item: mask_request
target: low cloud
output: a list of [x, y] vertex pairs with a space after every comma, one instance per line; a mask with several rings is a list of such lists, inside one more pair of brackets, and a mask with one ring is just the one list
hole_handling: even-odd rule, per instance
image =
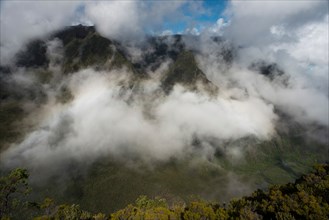
[[310, 22], [320, 20], [324, 14], [328, 14], [328, 4], [323, 1], [304, 1], [300, 2], [294, 1], [268, 1], [264, 2], [254, 1], [234, 1], [234, 0], [229, 3], [225, 13], [226, 16], [230, 17], [231, 24], [227, 31], [226, 35], [236, 43], [243, 46], [260, 45], [264, 45], [275, 42], [275, 38], [271, 34], [271, 27], [279, 25], [284, 25], [290, 32]]
[[[211, 82], [218, 87], [219, 93], [211, 96], [202, 91], [191, 91], [177, 84], [169, 95], [161, 91], [160, 80], [174, 61], [169, 57], [162, 57], [158, 70], [146, 70], [151, 79], [132, 83], [132, 73], [124, 69], [109, 71], [96, 71], [92, 69], [86, 69], [70, 75], [62, 75], [60, 66], [63, 56], [63, 46], [59, 39], [47, 42], [47, 54], [50, 61], [49, 69], [54, 73], [53, 82], [39, 87], [48, 99], [38, 104], [38, 124], [31, 132], [27, 134], [22, 142], [14, 144], [1, 155], [1, 163], [8, 167], [27, 166], [33, 171], [57, 172], [73, 161], [88, 164], [107, 154], [128, 161], [138, 158], [147, 163], [155, 161], [167, 161], [172, 158], [180, 158], [198, 152], [202, 158], [212, 157], [218, 149], [222, 149], [225, 141], [253, 137], [259, 140], [269, 140], [275, 135], [279, 112], [286, 114], [302, 125], [315, 124], [329, 128], [328, 77], [328, 14], [324, 2], [320, 1], [287, 2], [269, 1], [265, 3], [257, 2], [230, 1], [226, 12], [228, 16], [227, 20], [219, 18], [216, 23], [205, 28], [197, 29], [190, 28], [190, 32], [199, 36], [183, 36], [183, 44], [190, 50], [195, 51], [197, 64]], [[110, 39], [124, 42], [145, 40], [145, 33], [151, 30], [155, 33], [163, 28], [165, 21], [183, 20], [187, 22], [194, 19], [183, 14], [182, 7], [189, 6], [191, 14], [205, 13], [200, 3], [181, 1], [156, 2], [134, 1], [103, 1], [85, 2], [74, 1], [70, 2], [1, 3], [1, 63], [6, 63], [29, 40], [46, 35], [69, 24], [75, 19], [92, 22], [101, 35]], [[125, 44], [124, 46], [132, 61], [138, 63], [146, 53], [151, 53], [155, 48], [141, 48], [139, 44]], [[11, 80], [26, 87], [34, 86], [35, 78], [27, 76], [34, 70], [15, 69]], [[274, 64], [283, 73], [269, 77], [250, 67], [259, 63]], [[65, 104], [59, 103], [56, 97], [58, 92], [65, 85], [72, 93], [73, 100]], [[239, 147], [234, 146], [225, 152], [233, 158], [243, 158]], [[169, 49], [177, 39], [168, 37], [165, 41]], [[75, 18], [78, 9], [79, 18]], [[162, 34], [172, 33], [168, 30]]]
[[[138, 91], [131, 93], [122, 89], [119, 83], [129, 78], [129, 73], [119, 72], [96, 72], [90, 69], [86, 69], [73, 75], [66, 80], [75, 98], [72, 102], [65, 105], [52, 102], [48, 103], [44, 108], [48, 110], [41, 121], [39, 128], [27, 135], [24, 141], [16, 146], [12, 147], [2, 155], [3, 162], [10, 166], [28, 165], [32, 170], [48, 165], [50, 160], [54, 167], [60, 168], [64, 161], [68, 162], [72, 159], [78, 161], [91, 162], [103, 155], [112, 155], [129, 161], [129, 155], [134, 155], [147, 162], [155, 160], [165, 161], [173, 157], [180, 158], [194, 152], [192, 142], [197, 138], [203, 142], [205, 147], [212, 147], [215, 152], [217, 146], [212, 146], [210, 141], [207, 145], [207, 139], [238, 139], [244, 137], [253, 136], [264, 140], [270, 138], [274, 131], [274, 123], [277, 118], [273, 111], [273, 106], [258, 98], [250, 97], [240, 100], [232, 100], [225, 97], [210, 98], [206, 95], [187, 91], [182, 86], [176, 86], [170, 96], [151, 96], [159, 88], [151, 85], [152, 81], [143, 82]], [[142, 97], [152, 97], [145, 100], [139, 98], [138, 94], [134, 99], [130, 99], [136, 93], [142, 93]]]
[[60, 1], [59, 2], [55, 1], [3, 1], [1, 4], [1, 17], [0, 34], [1, 38], [0, 47], [1, 55], [0, 60], [1, 64], [5, 64], [12, 63], [12, 58], [25, 44], [34, 39], [45, 37], [53, 32], [53, 31], [58, 30], [66, 26], [70, 25], [71, 21], [74, 20], [75, 12], [80, 3], [79, 1], [70, 1], [66, 2]]
[[[74, 24], [95, 25], [98, 32], [105, 37], [123, 42], [132, 42], [137, 43], [143, 40], [146, 34], [160, 33], [165, 27], [166, 22], [173, 23], [178, 22], [192, 23], [194, 17], [198, 15], [206, 13], [200, 2], [188, 1], [156, 1], [152, 2], [146, 1], [88, 1], [79, 0], [75, 1], [61, 2], [53, 1], [19, 2], [11, 1], [5, 1], [1, 3], [1, 64], [11, 64], [14, 56], [26, 43], [36, 38], [41, 38], [65, 27]], [[189, 17], [183, 13], [190, 13]]]

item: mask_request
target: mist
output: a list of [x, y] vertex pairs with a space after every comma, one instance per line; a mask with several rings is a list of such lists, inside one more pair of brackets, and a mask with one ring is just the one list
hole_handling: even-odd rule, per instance
[[[7, 2], [1, 3], [1, 66], [9, 66], [11, 74], [1, 73], [2, 80], [9, 85], [8, 91], [18, 97], [27, 116], [19, 124], [24, 132], [21, 139], [11, 142], [0, 154], [0, 163], [2, 168], [26, 167], [31, 173], [32, 179], [43, 182], [53, 175], [66, 176], [72, 163], [84, 171], [103, 158], [110, 157], [123, 167], [146, 169], [152, 170], [157, 164], [192, 159], [187, 163], [190, 168], [201, 167], [201, 162], [210, 166], [227, 178], [225, 198], [249, 192], [254, 186], [246, 180], [242, 181], [239, 175], [221, 166], [214, 159], [219, 155], [234, 164], [243, 163], [250, 152], [259, 151], [258, 144], [272, 141], [284, 134], [289, 134], [291, 127], [297, 127], [298, 136], [302, 136], [307, 144], [309, 140], [321, 144], [322, 149], [329, 145], [328, 44], [328, 4], [322, 1], [284, 2], [273, 1], [261, 2], [228, 1], [224, 14], [219, 14], [216, 23], [204, 22], [197, 26], [193, 19], [209, 13], [199, 1], [150, 2], [142, 1], [91, 1], [16, 3]], [[64, 73], [62, 67], [66, 57], [64, 44], [59, 38], [52, 38], [52, 34], [72, 24], [94, 25], [98, 34], [112, 42], [111, 46], [122, 53], [132, 66], [136, 64], [146, 65], [146, 57], [153, 54], [157, 49], [149, 40], [153, 36], [157, 43], [161, 42], [174, 54], [180, 52], [176, 37], [167, 35], [181, 34], [181, 42], [184, 51], [192, 51], [197, 65], [209, 83], [197, 79], [193, 86], [178, 82], [170, 89], [164, 88], [163, 81], [175, 63], [174, 56], [165, 54], [138, 73], [128, 66], [105, 68], [96, 65], [85, 66], [77, 71]], [[15, 64], [18, 52], [24, 50], [26, 43], [36, 39], [42, 39], [46, 48], [47, 66], [39, 67], [22, 67]], [[176, 22], [183, 21], [188, 25], [184, 31], [178, 32], [167, 27], [165, 21]], [[46, 70], [52, 73], [50, 79], [42, 81], [39, 76]], [[115, 54], [106, 60], [104, 66], [112, 64]], [[211, 193], [204, 192], [209, 198]]]
[[[48, 103], [44, 104], [42, 117], [38, 128], [26, 136], [23, 142], [10, 148], [2, 155], [3, 161], [10, 166], [28, 166], [32, 169], [43, 167], [50, 163], [55, 167], [61, 167], [64, 160], [93, 161], [105, 154], [114, 155], [128, 160], [127, 155], [133, 154], [148, 162], [155, 160], [167, 160], [173, 157], [179, 158], [193, 153], [192, 143], [197, 136], [206, 147], [211, 146], [207, 139], [215, 138], [220, 140], [237, 139], [248, 136], [254, 136], [260, 139], [269, 139], [274, 132], [274, 123], [277, 117], [273, 111], [273, 106], [256, 97], [246, 97], [240, 100], [234, 100], [223, 94], [210, 99], [206, 94], [192, 92], [177, 84], [169, 96], [160, 93], [154, 96], [159, 87], [153, 80], [144, 81], [137, 89], [129, 90], [124, 89], [122, 85], [130, 76], [124, 69], [111, 72], [97, 72], [91, 69], [87, 69], [76, 73], [64, 80], [71, 91], [74, 98], [72, 102], [65, 104], [56, 103], [55, 98], [48, 94]], [[212, 146], [214, 148], [223, 146]]]

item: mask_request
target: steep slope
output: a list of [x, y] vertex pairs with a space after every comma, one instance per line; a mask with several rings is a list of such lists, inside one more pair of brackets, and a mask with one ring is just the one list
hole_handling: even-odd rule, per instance
[[198, 67], [193, 54], [191, 51], [183, 51], [178, 54], [176, 59], [173, 64], [169, 68], [169, 70], [165, 74], [162, 79], [162, 86], [167, 93], [171, 91], [174, 85], [178, 83], [183, 85], [192, 90], [198, 90], [198, 84], [204, 88], [211, 92], [216, 93], [217, 87], [210, 82], [205, 75]]

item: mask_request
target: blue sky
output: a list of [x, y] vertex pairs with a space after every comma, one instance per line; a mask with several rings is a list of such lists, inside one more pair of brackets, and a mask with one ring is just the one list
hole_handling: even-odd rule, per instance
[[[172, 19], [164, 20], [162, 26], [160, 30], [154, 30], [149, 27], [146, 27], [145, 32], [150, 33], [154, 33], [161, 32], [166, 30], [170, 30], [174, 33], [184, 32], [187, 28], [191, 28], [191, 27], [199, 29], [199, 30], [206, 26], [213, 25], [220, 18], [226, 18], [222, 15], [229, 1], [227, 0], [191, 0], [181, 6], [179, 10], [184, 17], [184, 19], [176, 20], [178, 19]], [[85, 13], [85, 5], [81, 4], [76, 10], [77, 16], [79, 17]], [[145, 3], [150, 5], [157, 1], [151, 0], [144, 0]], [[191, 8], [192, 5], [199, 5], [202, 7], [198, 10]], [[175, 2], [180, 0], [165, 0], [171, 2], [169, 1]], [[156, 3], [161, 2], [160, 0]]]
[[190, 17], [190, 19], [177, 22], [168, 22], [163, 24], [163, 28], [166, 30], [170, 30], [174, 32], [175, 33], [182, 32], [188, 28], [192, 25], [194, 27], [198, 29], [200, 29], [205, 26], [213, 24], [220, 18], [225, 18], [222, 14], [224, 11], [228, 3], [228, 0], [206, 0], [202, 1], [197, 1], [195, 2], [200, 2], [205, 10], [204, 12], [198, 13], [193, 13], [188, 6], [189, 5], [183, 5], [182, 10], [183, 14], [188, 17]]

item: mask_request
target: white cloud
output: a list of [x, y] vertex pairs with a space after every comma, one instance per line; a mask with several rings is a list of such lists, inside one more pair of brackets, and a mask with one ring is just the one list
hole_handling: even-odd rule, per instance
[[219, 18], [214, 25], [211, 26], [207, 31], [208, 31], [212, 34], [216, 34], [217, 35], [222, 36], [224, 31], [225, 31], [225, 27], [229, 25], [228, 24], [223, 18]]
[[[144, 35], [149, 32], [154, 33], [162, 32], [166, 22], [167, 23], [174, 23], [178, 21], [192, 22], [194, 15], [205, 13], [200, 2], [188, 1], [182, 1], [104, 1], [90, 2], [86, 3], [86, 15], [95, 26], [101, 34], [109, 38], [124, 41], [137, 41], [143, 39]], [[183, 6], [186, 6], [191, 12], [193, 16], [191, 17], [184, 15]], [[199, 10], [195, 11], [197, 7]]]
[[[226, 73], [222, 66], [221, 57], [216, 53], [215, 48], [221, 51], [221, 47], [213, 44], [203, 44], [204, 58], [199, 57], [199, 61], [208, 78], [213, 80], [221, 88], [226, 87], [233, 83], [238, 83], [238, 88], [245, 88], [248, 94], [260, 96], [272, 103], [291, 115], [297, 120], [304, 123], [314, 122], [328, 126], [328, 87], [328, 58], [328, 43], [329, 39], [328, 32], [328, 5], [326, 1], [233, 1], [229, 2], [228, 7], [225, 14], [229, 19], [222, 33], [228, 40], [233, 42], [236, 47], [242, 46], [236, 52], [235, 67]], [[289, 77], [288, 88], [251, 73], [248, 69], [251, 63], [263, 60], [270, 63], [276, 63], [285, 73]]]
[[165, 30], [161, 32], [160, 35], [160, 36], [164, 36], [173, 35], [173, 31], [171, 30]]
[[197, 36], [200, 35], [200, 31], [196, 28], [195, 27], [193, 28], [188, 28], [183, 32], [188, 35], [193, 35]]
[[248, 46], [254, 44], [260, 45], [261, 44], [266, 44], [274, 40], [271, 35], [271, 26], [283, 25], [289, 29], [290, 31], [308, 22], [321, 19], [324, 14], [328, 13], [328, 5], [326, 1], [271, 1], [273, 0], [265, 1], [234, 1], [234, 0], [229, 2], [229, 6], [226, 11], [226, 15], [230, 16], [231, 20], [231, 24], [226, 34], [229, 38], [233, 39], [236, 43], [244, 46]]
[[[130, 99], [133, 92], [129, 90], [123, 91], [119, 83], [129, 80], [129, 74], [122, 70], [109, 73], [84, 70], [67, 77], [63, 82], [68, 84], [75, 98], [70, 104], [62, 105], [54, 102], [54, 91], [48, 91], [49, 101], [44, 108], [45, 112], [39, 128], [27, 135], [23, 142], [5, 152], [3, 157], [6, 164], [15, 166], [25, 163], [36, 169], [42, 164], [47, 164], [51, 161], [59, 166], [64, 161], [90, 159], [90, 161], [104, 154], [111, 154], [120, 157], [130, 153], [141, 157], [146, 160], [163, 160], [192, 151], [191, 143], [196, 136], [202, 139], [206, 154], [213, 153], [215, 147], [206, 142], [209, 137], [221, 140], [237, 139], [253, 135], [261, 139], [270, 138], [275, 131], [275, 122], [278, 116], [273, 112], [274, 106], [287, 113], [301, 123], [315, 123], [328, 127], [328, 15], [323, 2], [313, 1], [265, 1], [230, 1], [228, 12], [233, 15], [227, 23], [220, 19], [206, 31], [225, 36], [239, 46], [245, 46], [236, 50], [237, 56], [230, 66], [225, 63], [222, 51], [230, 48], [230, 44], [214, 42], [207, 34], [202, 33], [199, 42], [193, 38], [186, 40], [187, 45], [198, 51], [197, 61], [209, 79], [219, 87], [219, 96], [210, 98], [204, 94], [185, 91], [182, 87], [176, 86], [171, 94], [155, 96], [159, 83], [145, 81], [139, 89], [141, 94], [134, 94], [134, 99]], [[182, 12], [182, 6], [188, 4], [198, 13], [200, 3], [181, 1], [152, 2], [138, 1], [90, 1], [82, 3], [85, 9], [85, 15], [80, 15], [77, 20], [94, 23], [102, 35], [112, 39], [123, 40], [142, 39], [146, 30], [152, 29], [156, 32], [162, 26], [164, 21], [189, 20]], [[76, 17], [75, 13], [81, 2], [50, 2], [4, 2], [1, 6], [1, 62], [14, 54], [27, 40], [45, 35], [72, 22]], [[284, 86], [278, 79], [272, 81], [265, 77], [247, 69], [251, 62], [262, 60], [277, 63], [289, 77], [288, 86]], [[56, 66], [56, 60], [60, 59], [62, 51], [60, 42], [56, 40], [47, 43], [52, 66]], [[133, 45], [127, 49], [135, 62], [144, 52]], [[34, 83], [31, 79], [25, 81], [24, 73], [14, 74], [13, 78], [23, 84]], [[170, 62], [166, 61], [155, 74], [155, 78], [166, 70]], [[198, 36], [200, 30], [192, 28], [188, 30]], [[233, 148], [232, 155], [240, 155]]]
[[75, 11], [81, 2], [77, 1], [10, 1], [1, 2], [1, 14], [0, 12], [1, 20], [0, 30], [1, 42], [1, 56], [0, 63], [6, 63], [10, 62], [14, 54], [26, 44], [29, 40], [46, 36], [54, 31], [63, 27], [69, 25], [74, 16]]
[[[123, 41], [137, 41], [142, 40], [145, 34], [150, 32], [157, 33], [162, 31], [166, 22], [173, 23], [179, 21], [192, 22], [194, 15], [205, 13], [200, 2], [188, 1], [123, 1], [116, 0], [109, 1], [78, 1], [27, 1], [23, 2], [11, 1], [5, 1], [1, 3], [1, 62], [5, 64], [11, 61], [13, 55], [25, 45], [30, 40], [36, 38], [41, 38], [54, 31], [73, 24], [95, 25], [100, 34], [111, 39]], [[185, 15], [186, 10], [181, 7], [186, 6], [191, 13], [192, 16]]]
[[98, 31], [104, 36], [109, 38], [120, 39], [125, 39], [128, 37], [134, 38], [143, 34], [143, 30], [141, 24], [141, 18], [139, 12], [139, 1], [97, 1], [95, 2], [88, 2], [85, 9], [86, 15], [96, 26]]
[[[294, 58], [287, 49], [286, 52], [278, 51], [274, 51], [268, 48], [259, 48], [255, 46], [238, 50], [238, 58], [233, 61], [233, 67], [226, 69], [222, 56], [218, 51], [222, 51], [225, 45], [217, 45], [209, 41], [202, 42], [201, 53], [196, 57], [200, 67], [210, 80], [218, 86], [222, 95], [240, 100], [246, 97], [261, 97], [267, 102], [272, 104], [285, 113], [291, 116], [297, 121], [303, 124], [314, 123], [329, 127], [329, 121], [328, 117], [329, 113], [328, 84], [328, 63], [323, 63], [319, 62], [310, 70], [308, 66], [302, 65], [304, 61]], [[258, 73], [249, 70], [248, 68], [252, 62], [256, 62], [260, 60], [264, 60], [270, 63], [274, 62], [278, 64], [279, 68], [283, 70], [287, 85], [283, 84], [280, 76], [276, 76], [275, 80], [270, 80], [266, 77]], [[322, 48], [312, 48], [309, 52], [318, 50], [322, 51]]]
[[276, 49], [280, 49], [287, 50], [290, 55], [296, 59], [303, 62], [310, 62], [317, 65], [324, 65], [328, 64], [328, 50], [329, 46], [328, 43], [329, 39], [328, 32], [328, 15], [326, 15], [323, 20], [315, 22], [309, 23], [297, 29], [293, 34], [297, 37], [296, 42], [288, 43], [278, 44]]
[[168, 96], [156, 96], [152, 95], [157, 88], [150, 86], [150, 82], [143, 82], [141, 89], [142, 93], [141, 98], [134, 92], [134, 101], [127, 102], [130, 96], [129, 91], [123, 91], [119, 88], [123, 80], [128, 80], [128, 74], [121, 71], [109, 73], [103, 72], [96, 72], [89, 69], [77, 73], [65, 80], [73, 92], [75, 98], [72, 103], [63, 106], [50, 101], [39, 128], [29, 134], [22, 143], [12, 147], [2, 155], [2, 160], [6, 165], [13, 166], [24, 164], [33, 169], [38, 169], [42, 164], [46, 165], [51, 161], [55, 168], [73, 159], [89, 162], [103, 155], [111, 154], [119, 158], [123, 157], [128, 161], [131, 154], [140, 157], [146, 161], [161, 160], [166, 160], [172, 157], [180, 157], [194, 151], [191, 144], [195, 137], [200, 138], [207, 147], [217, 148], [206, 143], [208, 138], [227, 139], [236, 139], [248, 136], [255, 136], [261, 139], [270, 138], [274, 131], [274, 123], [276, 116], [273, 112], [273, 106], [258, 98], [251, 97], [243, 100], [232, 100], [222, 96], [212, 99], [205, 95], [186, 91], [180, 86], [174, 88], [173, 92]]

